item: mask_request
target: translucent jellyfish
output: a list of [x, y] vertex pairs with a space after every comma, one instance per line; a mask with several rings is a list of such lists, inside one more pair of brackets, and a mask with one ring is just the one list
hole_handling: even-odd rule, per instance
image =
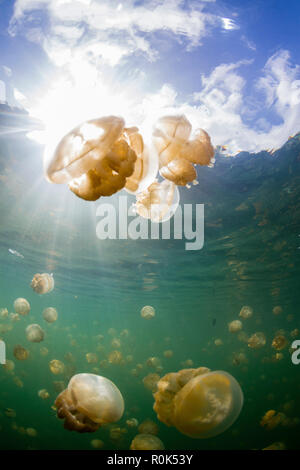
[[270, 410], [265, 413], [265, 414], [261, 420], [260, 423], [261, 426], [267, 428], [265, 429], [271, 430], [275, 428], [280, 424], [282, 423], [285, 418], [286, 417], [284, 413], [278, 412], [278, 413], [274, 410]]
[[65, 370], [65, 368], [64, 363], [59, 360], [54, 360], [56, 359], [49, 361], [49, 367], [51, 372], [55, 375], [63, 374]]
[[41, 347], [40, 350], [40, 355], [43, 356], [47, 356], [49, 352], [49, 350], [45, 347]]
[[150, 186], [157, 176], [158, 170], [158, 158], [154, 151], [150, 153], [147, 147], [145, 147], [142, 136], [138, 133], [138, 129], [135, 127], [126, 129], [126, 134], [128, 137], [131, 148], [135, 151], [137, 157], [134, 168], [133, 174], [126, 179], [125, 189], [129, 192], [135, 194], [145, 190]]
[[45, 400], [49, 398], [50, 396], [49, 392], [45, 389], [42, 389], [38, 391], [38, 395], [41, 399]]
[[155, 368], [159, 366], [160, 366], [160, 359], [157, 357], [152, 357], [148, 358], [146, 362], [147, 366], [151, 368]]
[[16, 313], [24, 316], [29, 314], [30, 309], [30, 305], [28, 301], [26, 299], [22, 298], [17, 298], [14, 302], [14, 309]]
[[42, 274], [38, 273], [36, 274], [35, 274], [31, 282], [31, 286], [34, 291], [39, 294], [45, 294], [52, 291], [54, 288], [54, 279], [52, 274], [44, 273]]
[[12, 360], [6, 359], [6, 363], [1, 366], [8, 372], [13, 372], [15, 368], [15, 364]]
[[98, 362], [98, 358], [97, 354], [93, 353], [87, 353], [86, 355], [86, 359], [88, 363], [96, 363]]
[[125, 329], [120, 332], [120, 337], [125, 337], [126, 339], [129, 335], [129, 330], [127, 329]]
[[274, 315], [280, 315], [283, 311], [282, 307], [280, 306], [275, 306], [272, 311]]
[[234, 333], [240, 331], [242, 328], [242, 322], [239, 320], [234, 320], [228, 324], [228, 328], [231, 333]]
[[150, 434], [138, 434], [132, 441], [130, 447], [131, 450], [164, 450], [165, 448], [163, 443], [157, 436]]
[[160, 379], [160, 376], [156, 373], [151, 373], [149, 374], [143, 378], [143, 385], [144, 385], [146, 389], [150, 390], [151, 392], [155, 392], [157, 389], [157, 384]]
[[15, 358], [19, 360], [27, 360], [29, 356], [29, 351], [24, 348], [20, 345], [15, 345], [13, 353]]
[[23, 388], [24, 384], [22, 380], [18, 377], [16, 375], [13, 379], [13, 381], [17, 387], [22, 388]]
[[232, 425], [239, 415], [243, 405], [243, 394], [239, 384], [231, 375], [223, 371], [216, 371], [212, 372], [204, 367], [196, 369], [184, 369], [176, 373], [170, 373], [161, 378], [157, 385], [157, 392], [154, 394], [155, 402], [153, 407], [157, 414], [158, 419], [169, 426], [173, 426], [182, 433], [193, 438], [206, 438], [215, 436], [223, 432]]
[[111, 342], [111, 346], [114, 348], [120, 348], [121, 346], [121, 341], [117, 338], [113, 338]]
[[138, 430], [140, 434], [148, 434], [157, 435], [159, 431], [158, 425], [153, 421], [149, 419], [146, 419], [139, 425]]
[[173, 357], [173, 351], [171, 350], [167, 350], [163, 352], [164, 357], [169, 358]]
[[253, 309], [249, 306], [243, 306], [239, 314], [239, 316], [243, 318], [244, 319], [250, 318], [253, 314]]
[[216, 339], [215, 338], [214, 343], [216, 346], [220, 346], [223, 345], [223, 341], [220, 339]]
[[110, 428], [109, 435], [110, 439], [114, 441], [119, 441], [123, 439], [125, 434], [128, 432], [126, 428], [123, 428], [119, 426], [113, 426]]
[[184, 115], [179, 116], [165, 116], [159, 119], [155, 126], [153, 133], [153, 142], [159, 156], [159, 164], [161, 176], [173, 182], [177, 185], [183, 185], [196, 180], [197, 175], [194, 164], [205, 165], [210, 165], [213, 163], [214, 151], [208, 134], [203, 129], [197, 129], [190, 140], [192, 127], [190, 123]]
[[295, 328], [295, 329], [291, 331], [290, 336], [293, 338], [297, 338], [300, 334], [300, 332], [298, 328]]
[[102, 425], [118, 421], [122, 417], [124, 410], [124, 400], [119, 390], [114, 383], [104, 377], [92, 374], [82, 373], [72, 377], [67, 388], [57, 398], [55, 402], [58, 417], [65, 420], [64, 425], [65, 429], [72, 430], [82, 433], [85, 432], [94, 432]]
[[141, 310], [141, 314], [142, 318], [147, 319], [147, 320], [153, 318], [155, 315], [155, 309], [151, 306], [144, 306]]
[[288, 342], [285, 336], [281, 334], [277, 334], [274, 338], [272, 342], [272, 348], [277, 349], [275, 350], [279, 351], [283, 349], [288, 345]]
[[91, 442], [91, 446], [96, 449], [102, 449], [104, 446], [104, 442], [102, 440], [98, 439], [93, 439]]
[[8, 316], [8, 309], [6, 308], [0, 308], [0, 319], [7, 318]]
[[170, 219], [175, 213], [179, 204], [180, 198], [178, 188], [170, 181], [165, 180], [161, 182], [155, 181], [146, 189], [136, 195], [136, 202], [134, 206], [136, 213], [142, 217], [157, 223], [164, 222]]
[[20, 315], [16, 313], [11, 312], [9, 316], [11, 321], [13, 322], [20, 321]]
[[259, 349], [266, 345], [266, 338], [263, 332], [255, 332], [248, 340], [248, 347], [252, 348], [253, 349]]
[[48, 322], [48, 323], [52, 323], [56, 321], [58, 317], [58, 313], [56, 309], [52, 307], [49, 307], [45, 309], [44, 308], [43, 315], [44, 320]]
[[110, 352], [108, 358], [108, 362], [111, 364], [121, 364], [123, 360], [123, 357], [121, 352], [117, 350], [113, 350], [115, 351]]
[[32, 325], [28, 325], [25, 331], [26, 335], [28, 341], [38, 343], [44, 340], [44, 336], [45, 336], [43, 329], [37, 324], [30, 324]]
[[37, 435], [37, 431], [33, 428], [27, 428], [26, 430], [26, 434], [31, 437], [36, 437]]
[[135, 418], [131, 418], [127, 420], [126, 421], [126, 425], [130, 428], [134, 428], [138, 426], [138, 420]]
[[[123, 188], [126, 183], [126, 178], [131, 176], [134, 172], [137, 155], [131, 147], [130, 139], [124, 127], [124, 120], [120, 117], [108, 116], [82, 123], [64, 136], [58, 144], [54, 152], [49, 148], [45, 155], [44, 166], [46, 178], [53, 183], [68, 184], [70, 190], [83, 199], [93, 201], [102, 196], [110, 196]], [[137, 181], [144, 176], [139, 173]]]

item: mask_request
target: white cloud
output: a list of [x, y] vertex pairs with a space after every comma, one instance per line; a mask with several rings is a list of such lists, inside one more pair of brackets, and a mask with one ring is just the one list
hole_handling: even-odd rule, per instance
[[5, 65], [2, 66], [4, 72], [7, 77], [11, 77], [12, 76], [12, 72], [11, 68]]

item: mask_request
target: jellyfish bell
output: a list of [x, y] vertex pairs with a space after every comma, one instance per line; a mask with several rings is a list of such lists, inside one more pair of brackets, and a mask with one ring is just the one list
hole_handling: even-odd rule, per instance
[[43, 329], [37, 324], [30, 324], [32, 325], [28, 325], [25, 331], [27, 340], [31, 342], [39, 343], [40, 342], [44, 340], [44, 336], [45, 336]]
[[184, 186], [196, 179], [197, 175], [194, 165], [198, 164], [203, 165], [210, 165], [213, 163], [214, 151], [208, 134], [203, 129], [197, 129], [190, 140], [192, 127], [188, 119], [184, 115], [166, 116], [159, 119], [156, 124], [153, 133], [153, 142], [159, 156], [160, 175], [178, 185]]
[[152, 434], [138, 434], [132, 441], [130, 447], [131, 450], [164, 450], [165, 448], [163, 442], [156, 436]]
[[216, 371], [212, 372], [204, 367], [196, 369], [184, 369], [176, 373], [170, 373], [161, 378], [157, 385], [157, 392], [154, 394], [155, 402], [153, 407], [157, 414], [159, 420], [170, 426], [173, 426], [182, 433], [193, 438], [208, 438], [220, 434], [230, 427], [239, 415], [243, 405], [243, 393], [237, 381], [229, 373], [222, 371]]
[[239, 316], [245, 319], [246, 319], [250, 318], [253, 314], [253, 309], [249, 306], [243, 306], [241, 310], [240, 311]]
[[242, 328], [242, 322], [239, 320], [234, 320], [228, 324], [228, 326], [229, 332], [234, 333], [235, 333], [241, 330]]
[[26, 314], [27, 316], [30, 310], [30, 305], [28, 301], [26, 299], [22, 298], [17, 298], [14, 302], [14, 309], [17, 314], [25, 316]]
[[141, 312], [141, 317], [148, 320], [149, 319], [153, 318], [155, 315], [155, 309], [151, 306], [147, 306], [149, 305], [142, 307], [140, 314]]
[[70, 431], [74, 430], [81, 433], [86, 432], [94, 432], [102, 425], [116, 422], [122, 417], [124, 410], [124, 401], [121, 393], [114, 383], [104, 377], [93, 374], [83, 373], [72, 377], [68, 385], [67, 389], [60, 393], [55, 402], [57, 410], [57, 415], [60, 419], [64, 419], [64, 427]]
[[170, 181], [165, 180], [161, 182], [155, 181], [146, 189], [136, 195], [136, 202], [134, 206], [136, 213], [142, 217], [157, 223], [164, 222], [170, 219], [175, 213], [178, 207], [180, 198], [178, 188]]
[[102, 196], [110, 196], [124, 187], [126, 182], [126, 178], [133, 174], [137, 155], [130, 145], [130, 142], [124, 130], [125, 123], [122, 117], [107, 116], [87, 121], [79, 125], [62, 138], [55, 149], [50, 149], [45, 153], [44, 166], [46, 178], [53, 183], [67, 183], [71, 191], [81, 198], [87, 200], [96, 200]]
[[38, 273], [36, 274], [35, 274], [31, 282], [31, 286], [34, 291], [39, 294], [45, 294], [52, 291], [54, 288], [54, 279], [52, 274], [44, 273], [42, 274]]
[[52, 323], [56, 321], [58, 317], [58, 313], [56, 309], [52, 307], [49, 307], [43, 310], [43, 316], [44, 320], [48, 322], [48, 323]]

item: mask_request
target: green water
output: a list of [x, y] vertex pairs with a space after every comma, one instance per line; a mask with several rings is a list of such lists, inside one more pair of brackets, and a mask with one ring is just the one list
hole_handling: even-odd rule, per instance
[[[292, 364], [289, 350], [292, 340], [290, 333], [300, 327], [299, 308], [300, 201], [299, 196], [300, 137], [296, 136], [273, 155], [263, 152], [257, 155], [243, 153], [234, 158], [217, 156], [215, 168], [201, 168], [198, 172], [199, 185], [190, 189], [180, 188], [181, 203], [203, 203], [205, 207], [205, 240], [203, 250], [185, 251], [185, 240], [101, 240], [96, 237], [96, 209], [99, 203], [89, 203], [76, 198], [65, 186], [51, 185], [44, 180], [42, 170], [42, 148], [20, 135], [0, 138], [0, 306], [12, 313], [14, 299], [24, 296], [31, 304], [30, 314], [17, 322], [1, 318], [0, 325], [13, 325], [11, 330], [0, 334], [7, 347], [7, 358], [16, 364], [12, 374], [0, 368], [0, 449], [92, 449], [91, 439], [102, 439], [105, 449], [128, 449], [138, 429], [127, 427], [126, 420], [135, 417], [140, 423], [148, 417], [159, 425], [159, 437], [167, 449], [261, 449], [275, 442], [283, 442], [288, 449], [299, 448], [300, 390], [300, 367]], [[225, 370], [234, 376], [241, 385], [245, 400], [239, 419], [224, 434], [208, 439], [192, 439], [158, 421], [154, 410], [152, 393], [144, 387], [142, 379], [153, 370], [146, 365], [147, 359], [153, 356], [160, 358], [163, 369], [160, 375], [182, 369], [186, 360], [193, 360], [193, 367], [206, 366], [213, 370]], [[121, 439], [114, 441], [110, 435], [110, 425], [91, 435], [66, 431], [52, 406], [58, 393], [53, 382], [61, 381], [66, 386], [71, 376], [81, 372], [97, 373], [112, 380], [122, 392], [125, 402], [125, 413], [117, 425], [125, 430]], [[248, 336], [258, 331], [264, 332], [267, 342], [260, 350], [251, 349], [228, 330], [228, 322], [237, 319], [242, 305], [250, 305], [254, 312], [251, 318], [243, 321], [243, 329]], [[30, 287], [32, 276], [39, 272], [54, 273], [55, 289], [46, 295], [38, 295]], [[284, 412], [289, 419], [287, 425], [280, 424], [271, 431], [259, 425], [262, 417], [269, 409]], [[113, 349], [111, 342], [114, 337], [120, 338], [122, 357], [133, 355], [133, 363], [117, 364], [102, 363]], [[283, 330], [288, 342], [281, 360], [273, 361], [275, 350], [270, 346], [277, 330]], [[39, 323], [45, 331], [45, 340], [38, 344], [27, 342], [24, 330], [31, 323]], [[55, 324], [47, 324], [42, 317], [43, 308], [56, 307], [59, 317]], [[59, 359], [65, 363], [65, 374], [53, 375], [48, 367], [51, 359]], [[12, 355], [16, 344], [26, 347], [31, 354], [27, 361], [19, 361]], [[157, 315], [148, 321], [139, 316], [143, 305], [152, 305]], [[86, 353], [97, 353], [97, 364], [88, 364]], [[37, 396], [39, 389], [46, 389], [51, 395], [46, 401]], [[138, 377], [131, 374], [137, 363], [144, 365]], [[23, 433], [28, 426], [38, 431], [35, 437]], [[272, 312], [273, 306], [282, 306], [282, 313], [276, 317]], [[240, 351], [246, 355], [245, 363], [234, 360]], [[9, 418], [4, 411], [11, 407], [17, 415]], [[8, 248], [19, 251], [25, 258], [12, 255]], [[172, 349], [173, 357], [165, 358], [163, 352]], [[49, 349], [46, 356], [40, 355], [41, 346]], [[216, 347], [214, 340], [220, 338], [224, 344]], [[129, 331], [128, 338], [120, 334], [125, 328]], [[118, 195], [109, 199], [117, 205]], [[16, 384], [16, 377], [22, 381], [22, 388]]]

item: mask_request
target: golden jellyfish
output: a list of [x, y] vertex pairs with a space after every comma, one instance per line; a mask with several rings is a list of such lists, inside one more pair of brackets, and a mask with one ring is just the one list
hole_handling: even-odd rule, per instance
[[220, 339], [215, 339], [214, 342], [215, 345], [218, 346], [222, 346], [223, 345], [223, 341]]
[[143, 378], [143, 385], [144, 385], [146, 389], [150, 390], [151, 392], [155, 392], [157, 389], [157, 384], [160, 379], [160, 376], [156, 373], [151, 373], [149, 374]]
[[201, 367], [197, 369], [184, 369], [176, 373], [170, 373], [161, 378], [157, 385], [157, 391], [154, 395], [155, 402], [153, 408], [156, 411], [158, 419], [169, 426], [174, 426], [177, 430], [186, 435], [193, 438], [207, 438], [215, 436], [222, 433], [231, 426], [238, 417], [243, 405], [243, 393], [236, 379], [226, 372], [222, 371], [211, 371], [205, 367]]
[[20, 315], [17, 313], [15, 313], [11, 312], [9, 316], [11, 321], [13, 322], [20, 321]]
[[93, 439], [91, 442], [91, 446], [96, 449], [102, 449], [104, 446], [104, 442], [102, 440], [98, 439]]
[[0, 308], [0, 318], [7, 318], [8, 316], [8, 309], [6, 308]]
[[108, 330], [108, 334], [112, 336], [115, 336], [117, 333], [115, 329], [113, 328], [109, 328]]
[[109, 436], [111, 440], [115, 441], [119, 441], [123, 439], [124, 435], [128, 432], [126, 428], [123, 428], [119, 426], [112, 426], [109, 431]]
[[280, 315], [283, 311], [282, 307], [280, 306], [275, 306], [272, 310], [273, 314], [276, 315]]
[[263, 417], [260, 422], [261, 426], [267, 428], [265, 429], [271, 430], [275, 428], [282, 423], [286, 416], [283, 413], [279, 412], [278, 413], [274, 410], [268, 410]]
[[113, 338], [111, 342], [111, 345], [113, 348], [117, 348], [116, 349], [121, 347], [121, 341], [117, 338]]
[[27, 340], [31, 342], [39, 343], [40, 342], [44, 340], [44, 336], [45, 336], [43, 329], [37, 324], [30, 324], [32, 325], [28, 325], [25, 331]]
[[129, 330], [127, 329], [125, 329], [121, 331], [120, 334], [121, 337], [128, 337], [129, 335]]
[[[44, 159], [44, 169], [46, 177], [51, 183], [62, 184], [68, 184], [69, 189], [79, 197], [93, 202], [102, 196], [110, 196], [123, 188], [126, 183], [126, 178], [130, 177], [134, 172], [137, 156], [131, 145], [130, 138], [127, 134], [123, 118], [114, 116], [107, 116], [84, 122], [72, 130], [62, 138], [53, 152], [51, 148], [47, 148]], [[143, 176], [139, 173], [137, 177], [137, 184]]]
[[51, 372], [55, 375], [63, 374], [65, 370], [65, 367], [63, 363], [59, 360], [54, 359], [49, 362], [49, 367]]
[[138, 426], [138, 424], [139, 424], [137, 419], [135, 418], [131, 418], [127, 420], [126, 419], [126, 424], [129, 428], [133, 428]]
[[140, 434], [148, 434], [157, 435], [159, 431], [158, 425], [153, 421], [149, 419], [146, 419], [139, 425], [138, 430]]
[[36, 274], [35, 274], [31, 282], [31, 286], [34, 291], [39, 294], [45, 294], [51, 292], [54, 288], [54, 279], [52, 274], [44, 273], [42, 274], [38, 273]]
[[171, 181], [177, 185], [185, 186], [188, 183], [196, 180], [197, 174], [194, 165], [213, 165], [214, 152], [209, 135], [203, 129], [197, 129], [190, 140], [192, 127], [188, 119], [183, 115], [178, 116], [165, 116], [159, 119], [156, 124], [153, 133], [153, 142], [159, 156], [159, 161], [160, 173], [162, 177]]
[[45, 347], [41, 347], [40, 350], [40, 355], [43, 356], [47, 356], [49, 352], [49, 350]]
[[108, 356], [108, 362], [111, 364], [121, 364], [123, 360], [123, 357], [121, 352], [117, 350], [113, 350], [115, 351], [110, 352]]
[[160, 366], [160, 359], [157, 357], [151, 357], [147, 359], [146, 363], [149, 368], [155, 368]]
[[10, 408], [6, 408], [4, 411], [4, 412], [7, 417], [14, 418], [16, 417], [16, 411], [14, 409]]
[[163, 354], [165, 358], [169, 358], [173, 357], [173, 351], [171, 350], [167, 350], [163, 352]]
[[22, 298], [17, 298], [14, 302], [14, 309], [17, 314], [25, 316], [26, 314], [27, 316], [30, 310], [30, 305], [28, 301], [26, 299]]
[[146, 189], [136, 195], [136, 201], [134, 208], [137, 214], [142, 217], [157, 223], [164, 222], [170, 219], [175, 213], [178, 207], [180, 198], [178, 189], [174, 183], [166, 180], [161, 182], [155, 181]]
[[279, 351], [285, 348], [288, 344], [288, 342], [285, 336], [281, 334], [277, 334], [272, 341], [272, 348], [277, 349], [275, 350]]
[[5, 364], [2, 365], [3, 368], [8, 372], [13, 372], [15, 368], [15, 363], [11, 360], [7, 359]]
[[297, 338], [300, 334], [300, 332], [298, 328], [295, 328], [295, 329], [291, 331], [290, 336], [293, 338]]
[[186, 359], [186, 360], [181, 362], [182, 366], [188, 368], [193, 367], [194, 363], [192, 359]]
[[49, 307], [43, 310], [43, 317], [46, 322], [51, 323], [55, 322], [56, 321], [58, 317], [58, 313], [56, 309], [53, 307]]
[[102, 425], [115, 422], [122, 418], [124, 410], [124, 401], [121, 393], [114, 383], [104, 377], [93, 374], [83, 373], [72, 376], [67, 388], [58, 396], [55, 402], [58, 418], [64, 419], [64, 427], [70, 431], [85, 432], [94, 432]]
[[253, 314], [253, 309], [249, 306], [243, 306], [241, 310], [240, 311], [239, 316], [243, 318], [243, 319], [247, 319], [251, 317]]
[[86, 355], [86, 359], [88, 363], [92, 363], [90, 364], [96, 363], [98, 362], [98, 358], [97, 354], [93, 353], [87, 353]]
[[263, 332], [257, 332], [248, 338], [248, 347], [252, 349], [259, 349], [265, 346], [266, 342], [266, 338]]
[[163, 443], [157, 436], [150, 434], [138, 434], [132, 441], [130, 446], [130, 450], [164, 450], [165, 448]]
[[148, 319], [152, 319], [155, 315], [155, 309], [151, 306], [144, 306], [141, 310], [141, 317], [148, 320]]
[[239, 320], [234, 320], [228, 324], [228, 328], [231, 333], [235, 333], [241, 330], [242, 328], [242, 322]]
[[29, 356], [29, 351], [24, 348], [20, 345], [16, 345], [14, 348], [13, 353], [15, 358], [19, 360], [27, 360]]
[[263, 450], [284, 450], [286, 449], [286, 445], [282, 442], [274, 442], [274, 443], [262, 449]]
[[37, 431], [33, 428], [27, 428], [26, 430], [26, 434], [31, 437], [36, 437], [37, 435]]
[[38, 395], [41, 399], [45, 400], [49, 398], [50, 396], [49, 392], [45, 389], [42, 389], [38, 391]]

